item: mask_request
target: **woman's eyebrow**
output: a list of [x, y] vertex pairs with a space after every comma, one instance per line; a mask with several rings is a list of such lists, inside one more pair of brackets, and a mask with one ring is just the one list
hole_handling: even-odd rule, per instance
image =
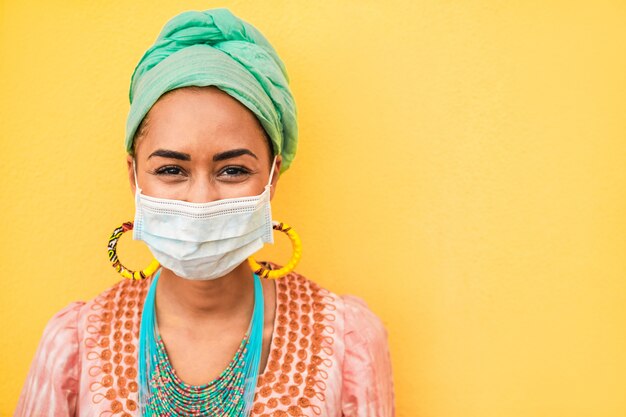
[[184, 161], [190, 161], [192, 157], [188, 154], [171, 150], [161, 149], [159, 149], [155, 151], [147, 158], [149, 159], [153, 157], [153, 156], [157, 156], [172, 159], [176, 159]]
[[238, 148], [240, 149], [235, 149], [215, 154], [212, 158], [214, 162], [220, 161], [244, 155], [249, 155], [257, 159], [258, 159], [256, 155], [248, 149], [244, 148]]

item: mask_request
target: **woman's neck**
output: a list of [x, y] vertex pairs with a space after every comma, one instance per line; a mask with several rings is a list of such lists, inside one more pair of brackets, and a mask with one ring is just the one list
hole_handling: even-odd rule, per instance
[[210, 321], [230, 319], [239, 316], [250, 317], [253, 309], [254, 289], [253, 273], [246, 260], [236, 268], [225, 276], [211, 280], [191, 280], [177, 276], [170, 270], [162, 269], [156, 289], [156, 306], [157, 316], [164, 317], [170, 325], [182, 325]]

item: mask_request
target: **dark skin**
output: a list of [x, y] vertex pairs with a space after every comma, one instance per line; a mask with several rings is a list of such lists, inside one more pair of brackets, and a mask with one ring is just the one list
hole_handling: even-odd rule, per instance
[[[148, 122], [136, 140], [135, 153], [137, 168], [137, 179], [144, 195], [201, 203], [232, 197], [251, 196], [261, 194], [269, 180], [272, 157], [261, 125], [253, 113], [237, 100], [214, 86], [193, 89], [183, 88], [172, 91], [161, 97], [148, 113]], [[156, 312], [159, 331], [164, 341], [172, 365], [181, 380], [191, 385], [202, 385], [218, 377], [231, 361], [249, 325], [254, 305], [254, 291], [251, 268], [245, 260], [227, 275], [213, 280], [192, 280], [178, 276], [170, 270], [163, 268], [156, 289]], [[267, 362], [273, 329], [276, 304], [275, 281], [262, 280], [265, 303], [265, 314], [260, 374], [264, 370]], [[282, 159], [277, 156], [271, 188], [271, 199], [275, 191]], [[132, 156], [127, 156], [128, 172], [131, 189], [135, 192]]]

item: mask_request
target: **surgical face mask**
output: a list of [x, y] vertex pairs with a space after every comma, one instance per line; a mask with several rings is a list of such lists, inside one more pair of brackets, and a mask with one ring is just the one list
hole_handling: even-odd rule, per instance
[[273, 243], [273, 233], [270, 200], [270, 190], [276, 158], [274, 158], [268, 184], [260, 195], [247, 197], [230, 198], [204, 203], [194, 203], [177, 200], [152, 197], [142, 194], [137, 179], [134, 160], [136, 190], [135, 195], [135, 216], [133, 232], [133, 239], [144, 241], [156, 259], [164, 267], [171, 270], [178, 276], [194, 280], [208, 280], [222, 277], [233, 270], [250, 256], [262, 248], [265, 243]]

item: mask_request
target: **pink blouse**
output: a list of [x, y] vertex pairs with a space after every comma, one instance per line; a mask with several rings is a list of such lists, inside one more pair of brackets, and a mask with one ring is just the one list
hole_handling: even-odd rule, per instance
[[[267, 365], [260, 375], [256, 389], [252, 416], [386, 417], [395, 415], [394, 396], [391, 365], [386, 331], [381, 321], [360, 298], [350, 295], [338, 296], [295, 272], [276, 281], [277, 300], [273, 334]], [[138, 403], [137, 350], [140, 318], [144, 299], [150, 283], [150, 279], [141, 281], [122, 280], [89, 302], [73, 302], [52, 317], [45, 329], [20, 396], [14, 417], [116, 416], [139, 416]]]

